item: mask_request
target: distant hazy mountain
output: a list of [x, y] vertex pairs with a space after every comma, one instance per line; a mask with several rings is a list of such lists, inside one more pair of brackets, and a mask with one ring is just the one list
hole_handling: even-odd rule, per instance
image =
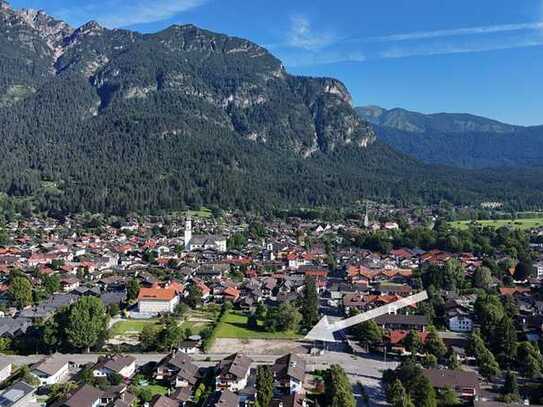
[[373, 124], [378, 137], [391, 146], [411, 156], [431, 164], [443, 164], [466, 168], [519, 167], [543, 166], [543, 126], [526, 127], [510, 125], [486, 118], [467, 114], [452, 114], [446, 113], [424, 114], [396, 108], [389, 110], [374, 106], [356, 108], [360, 116]]

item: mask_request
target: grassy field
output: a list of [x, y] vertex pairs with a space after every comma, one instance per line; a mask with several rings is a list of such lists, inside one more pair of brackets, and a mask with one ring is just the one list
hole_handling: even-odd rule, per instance
[[203, 207], [196, 211], [194, 210], [188, 211], [188, 213], [191, 217], [196, 218], [208, 218], [212, 217], [212, 211], [208, 209]]
[[168, 390], [166, 387], [159, 385], [149, 385], [145, 386], [139, 386], [136, 391], [136, 393], [137, 393], [139, 389], [144, 389], [150, 392], [153, 396], [157, 395], [161, 395], [164, 396], [168, 394]]
[[[485, 220], [477, 221], [477, 223], [483, 226], [488, 226], [498, 228], [504, 226], [510, 227], [523, 230], [527, 230], [539, 227], [543, 227], [543, 217], [536, 217], [538, 218], [533, 218], [510, 220]], [[467, 229], [472, 222], [473, 221], [458, 221], [449, 223], [454, 227], [461, 229]]]
[[159, 324], [158, 320], [151, 319], [153, 320], [132, 320], [120, 321], [114, 324], [111, 329], [111, 333], [113, 336], [126, 334], [128, 332], [135, 332], [139, 333], [143, 330], [145, 326], [149, 325], [158, 326]]
[[[185, 315], [183, 319], [179, 320], [180, 325], [183, 329], [190, 328], [194, 334], [198, 334], [209, 325], [211, 321], [216, 317], [216, 313], [203, 311], [197, 310], [199, 311], [190, 311]], [[137, 335], [143, 330], [145, 326], [150, 325], [155, 327], [159, 327], [160, 323], [158, 319], [152, 319], [148, 320], [125, 320], [117, 322], [112, 326], [111, 331], [112, 336], [126, 335], [130, 336]]]
[[248, 317], [241, 313], [233, 312], [229, 312], [219, 324], [216, 329], [215, 334], [217, 338], [257, 339], [296, 339], [300, 337], [296, 332], [279, 332], [273, 333], [267, 332], [262, 329], [254, 330], [249, 329], [247, 326]]

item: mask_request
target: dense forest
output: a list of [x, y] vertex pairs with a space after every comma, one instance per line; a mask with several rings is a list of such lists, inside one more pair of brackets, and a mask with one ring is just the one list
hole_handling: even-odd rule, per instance
[[543, 172], [475, 172], [425, 166], [376, 140], [372, 128], [352, 109], [349, 91], [339, 81], [327, 78], [306, 78], [289, 75], [279, 60], [259, 46], [248, 41], [206, 31], [193, 26], [174, 26], [159, 33], [146, 35], [123, 30], [107, 30], [92, 21], [76, 30], [40, 12], [14, 11], [2, 2], [0, 21], [0, 192], [33, 210], [67, 213], [88, 210], [110, 213], [149, 212], [207, 205], [246, 210], [316, 206], [341, 206], [366, 197], [400, 203], [425, 203], [445, 200], [455, 204], [469, 204], [487, 200], [506, 201], [516, 208], [536, 208], [543, 199]]

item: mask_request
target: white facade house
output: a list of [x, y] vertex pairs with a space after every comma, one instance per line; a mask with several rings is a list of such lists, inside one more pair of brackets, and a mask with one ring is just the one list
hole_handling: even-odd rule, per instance
[[4, 359], [0, 359], [0, 383], [4, 382], [11, 375], [12, 371], [12, 363]]
[[451, 331], [458, 332], [471, 332], [473, 329], [473, 321], [469, 317], [457, 315], [458, 316], [454, 316], [449, 319], [449, 328]]
[[538, 279], [543, 279], [543, 262], [538, 262], [540, 263], [536, 263], [534, 266], [536, 270], [536, 274]]
[[101, 358], [95, 366], [93, 370], [93, 377], [106, 377], [110, 375], [115, 373], [121, 376], [126, 379], [131, 378], [135, 374], [136, 368], [136, 359], [131, 356], [118, 356], [110, 358]]
[[45, 359], [32, 367], [31, 373], [39, 379], [41, 385], [51, 385], [59, 383], [66, 379], [69, 373], [69, 363], [64, 359], [54, 355]]
[[138, 297], [138, 308], [140, 313], [156, 314], [161, 313], [172, 313], [179, 302], [179, 296], [174, 288], [141, 288]]
[[217, 368], [216, 383], [216, 387], [222, 391], [227, 390], [234, 392], [244, 389], [247, 385], [250, 373], [250, 367], [253, 362], [251, 359], [241, 354], [234, 354], [222, 360]]

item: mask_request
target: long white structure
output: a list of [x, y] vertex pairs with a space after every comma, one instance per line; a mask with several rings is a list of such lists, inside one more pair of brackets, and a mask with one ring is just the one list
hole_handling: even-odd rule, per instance
[[334, 322], [330, 322], [326, 316], [321, 319], [305, 337], [306, 340], [329, 342], [336, 342], [334, 336], [334, 332], [340, 331], [363, 322], [374, 319], [380, 316], [388, 314], [394, 314], [399, 310], [406, 307], [411, 306], [428, 299], [428, 295], [426, 291], [423, 291], [416, 294], [399, 300], [393, 303], [376, 308], [355, 316]]

